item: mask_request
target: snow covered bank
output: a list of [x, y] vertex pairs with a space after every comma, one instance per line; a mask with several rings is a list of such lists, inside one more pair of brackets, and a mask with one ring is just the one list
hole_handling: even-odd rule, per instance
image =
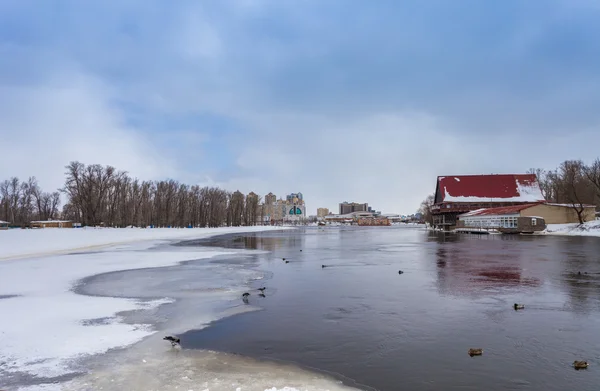
[[[269, 227], [163, 230], [123, 229], [101, 229], [81, 230], [65, 229], [21, 230], [0, 232], [0, 250], [5, 259], [0, 264], [0, 388], [30, 383], [37, 377], [49, 380], [70, 375], [82, 369], [78, 364], [81, 359], [117, 348], [129, 346], [154, 333], [156, 321], [140, 322], [123, 322], [124, 318], [116, 315], [124, 311], [151, 310], [163, 304], [180, 299], [177, 293], [164, 295], [160, 291], [128, 296], [125, 289], [112, 286], [102, 294], [95, 296], [78, 295], [72, 291], [73, 285], [85, 277], [119, 271], [172, 266], [184, 261], [205, 259], [224, 254], [232, 254], [233, 250], [220, 250], [198, 247], [178, 247], [162, 246], [154, 248], [159, 239], [183, 239], [207, 237], [211, 235], [274, 229]], [[203, 263], [196, 272], [218, 286], [218, 290], [189, 289], [195, 306], [181, 317], [173, 315], [172, 320], [178, 327], [198, 327], [224, 316], [216, 310], [216, 305], [237, 296], [249, 282], [260, 277], [260, 273], [246, 268], [219, 265], [223, 273], [214, 273], [215, 266]], [[122, 244], [91, 253], [71, 251], [92, 246], [107, 246], [116, 243]], [[42, 256], [30, 256], [34, 253], [47, 254], [51, 252], [72, 252]], [[178, 278], [170, 284], [184, 290]], [[150, 280], [168, 284], [168, 279], [154, 278]]]
[[186, 229], [168, 228], [96, 228], [62, 229], [53, 228], [47, 229], [14, 229], [0, 232], [0, 260], [58, 254], [70, 251], [77, 251], [135, 242], [153, 240], [183, 239], [200, 238], [217, 235], [240, 232], [251, 232], [272, 230], [291, 229], [287, 227], [254, 226], [256, 227], [201, 228]]
[[[107, 370], [101, 369], [65, 385], [63, 391], [93, 390], [114, 391], [135, 390], [186, 391], [190, 390], [199, 391], [342, 391], [355, 390], [324, 374], [303, 370], [293, 365], [254, 360], [243, 356], [193, 350], [173, 351], [161, 343], [159, 347], [145, 350], [136, 345], [128, 354], [117, 358], [113, 367]], [[149, 376], [149, 374], [161, 374], [161, 376]]]
[[578, 236], [591, 236], [600, 237], [600, 220], [593, 220], [585, 223], [581, 225], [576, 223], [574, 224], [548, 224], [546, 230], [542, 231], [542, 234], [551, 235]]

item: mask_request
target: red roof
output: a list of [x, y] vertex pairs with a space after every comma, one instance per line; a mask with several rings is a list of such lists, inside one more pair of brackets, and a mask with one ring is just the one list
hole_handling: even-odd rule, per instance
[[535, 174], [501, 174], [499, 175], [477, 175], [443, 176], [438, 177], [435, 199], [435, 203], [448, 202], [534, 202], [545, 201], [542, 194]]
[[480, 209], [469, 212], [462, 215], [462, 217], [469, 216], [497, 215], [502, 215], [517, 214], [521, 211], [537, 205], [543, 204], [540, 202], [538, 203], [533, 203], [518, 205], [503, 207]]

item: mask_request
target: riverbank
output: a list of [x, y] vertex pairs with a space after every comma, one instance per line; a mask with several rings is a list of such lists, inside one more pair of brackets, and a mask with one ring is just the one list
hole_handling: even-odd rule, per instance
[[0, 231], [0, 261], [4, 260], [55, 255], [78, 251], [89, 251], [114, 246], [156, 240], [174, 240], [197, 239], [224, 234], [242, 232], [253, 232], [273, 230], [294, 229], [290, 227], [254, 226], [250, 227], [195, 228], [98, 228], [88, 227], [77, 229], [60, 229], [56, 228], [42, 229], [14, 229], [6, 231]]
[[567, 236], [589, 236], [600, 237], [600, 220], [595, 220], [593, 221], [585, 222], [584, 224], [580, 224], [576, 223], [572, 224], [548, 224], [546, 229], [541, 233], [546, 235]]
[[[600, 220], [595, 220], [581, 224], [576, 223], [568, 224], [548, 224], [546, 229], [543, 231], [535, 233], [535, 235], [565, 236], [577, 236], [596, 237], [600, 237]], [[436, 229], [429, 225], [425, 227], [428, 231], [441, 232], [446, 232], [441, 229]], [[458, 233], [458, 231], [449, 231], [449, 233]]]
[[[176, 333], [205, 325], [224, 316], [252, 309], [235, 301], [250, 282], [264, 278], [264, 274], [244, 264], [223, 265], [210, 262], [218, 256], [232, 257], [245, 251], [239, 250], [196, 248], [181, 248], [165, 245], [175, 240], [198, 239], [223, 234], [281, 230], [281, 227], [241, 227], [212, 229], [63, 229], [19, 230], [2, 232], [0, 242], [4, 260], [0, 265], [0, 389], [39, 389], [53, 385], [54, 389], [62, 389], [62, 384], [88, 371], [90, 362], [108, 352], [125, 348], [155, 335], [157, 331]], [[82, 294], [92, 275], [106, 282], [102, 289]], [[119, 273], [128, 273], [126, 279], [113, 279]], [[164, 340], [160, 343], [157, 347], [164, 348]], [[169, 273], [175, 273], [176, 277], [170, 278]], [[176, 311], [182, 303], [188, 303]]]

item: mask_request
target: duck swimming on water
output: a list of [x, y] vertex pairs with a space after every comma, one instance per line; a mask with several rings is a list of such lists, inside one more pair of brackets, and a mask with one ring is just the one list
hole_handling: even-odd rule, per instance
[[519, 304], [515, 303], [514, 306], [514, 308], [515, 310], [524, 309], [524, 305], [523, 304]]
[[483, 349], [479, 348], [472, 348], [468, 350], [468, 354], [471, 356], [473, 356], [482, 355], [483, 351]]
[[579, 369], [584, 369], [588, 368], [589, 365], [587, 361], [579, 361], [575, 360], [573, 364], [574, 368]]

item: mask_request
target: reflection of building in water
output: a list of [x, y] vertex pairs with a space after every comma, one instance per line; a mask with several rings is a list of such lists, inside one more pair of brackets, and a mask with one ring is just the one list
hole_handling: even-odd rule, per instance
[[486, 236], [489, 240], [481, 239], [469, 241], [468, 239], [457, 242], [439, 244], [435, 254], [435, 258], [437, 269], [437, 287], [440, 293], [455, 296], [479, 296], [489, 294], [497, 295], [502, 292], [513, 293], [510, 288], [537, 287], [542, 283], [539, 279], [525, 276], [523, 275], [524, 263], [530, 255], [524, 252], [510, 254], [503, 250], [503, 236], [493, 236]]

